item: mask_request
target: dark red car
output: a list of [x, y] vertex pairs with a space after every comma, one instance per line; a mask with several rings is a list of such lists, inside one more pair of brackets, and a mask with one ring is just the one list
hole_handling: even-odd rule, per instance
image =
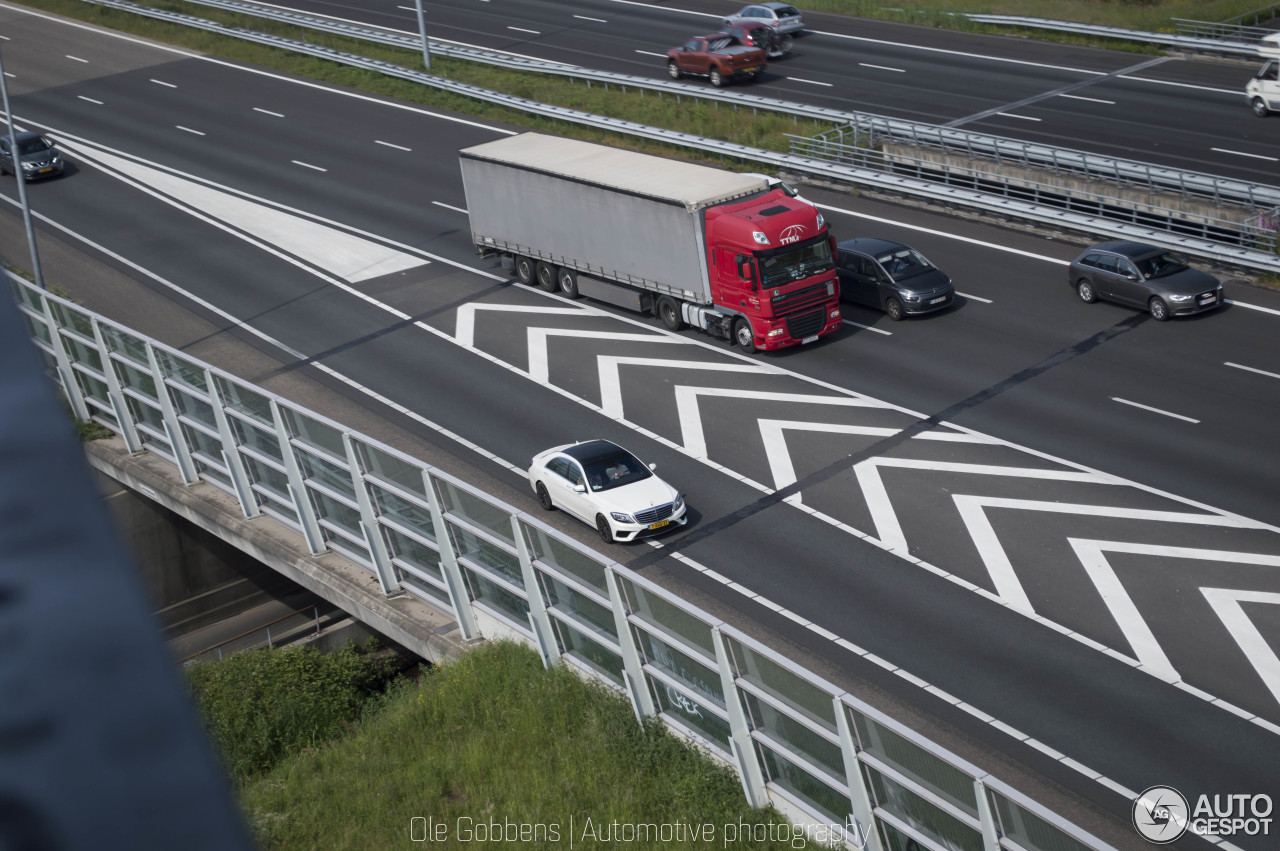
[[726, 25], [724, 33], [734, 38], [738, 43], [763, 48], [766, 52], [767, 58], [772, 59], [781, 58], [789, 54], [794, 42], [793, 36], [788, 33], [780, 33], [766, 23], [753, 21], [741, 21], [737, 23]]
[[681, 46], [668, 51], [668, 71], [671, 79], [679, 79], [684, 75], [707, 76], [714, 87], [721, 87], [733, 79], [755, 80], [763, 70], [767, 61], [766, 50], [751, 45], [738, 43], [734, 37], [726, 33], [717, 33], [709, 35], [694, 37]]

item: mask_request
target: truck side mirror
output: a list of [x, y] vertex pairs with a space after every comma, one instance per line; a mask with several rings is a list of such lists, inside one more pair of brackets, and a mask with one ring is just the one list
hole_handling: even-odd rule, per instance
[[744, 254], [738, 254], [735, 258], [740, 278], [750, 282], [753, 290], [757, 288], [755, 277], [754, 267], [749, 256]]

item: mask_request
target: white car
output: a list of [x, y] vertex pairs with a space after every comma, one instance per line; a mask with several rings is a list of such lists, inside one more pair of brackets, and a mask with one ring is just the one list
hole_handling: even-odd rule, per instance
[[655, 464], [646, 465], [628, 451], [609, 441], [599, 439], [551, 448], [535, 456], [528, 471], [529, 481], [542, 507], [548, 511], [558, 508], [595, 527], [605, 543], [628, 541], [687, 523], [686, 506], [680, 493], [654, 474]]

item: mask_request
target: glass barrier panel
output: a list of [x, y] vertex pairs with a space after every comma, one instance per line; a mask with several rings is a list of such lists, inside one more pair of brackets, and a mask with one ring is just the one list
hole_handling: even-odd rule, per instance
[[[109, 389], [106, 383], [98, 378], [78, 369], [73, 371], [83, 395], [99, 402], [106, 406], [106, 410], [110, 411]], [[115, 419], [114, 414], [108, 414], [100, 409], [94, 414], [110, 416], [114, 423]]]
[[716, 658], [710, 625], [694, 615], [668, 602], [656, 594], [651, 593], [625, 577], [618, 577], [630, 611], [637, 616], [661, 630], [666, 631], [705, 651], [709, 659]]
[[22, 313], [23, 319], [28, 331], [28, 335], [41, 341], [47, 344], [52, 344], [52, 338], [47, 323], [26, 313]]
[[87, 367], [99, 375], [103, 375], [103, 367], [100, 353], [97, 348], [78, 339], [64, 334], [62, 338], [72, 362]]
[[159, 409], [135, 397], [126, 394], [124, 397], [126, 401], [126, 405], [135, 423], [144, 423], [161, 434], [165, 434], [163, 414]]
[[201, 431], [183, 423], [182, 428], [184, 437], [192, 452], [202, 454], [212, 461], [216, 463], [220, 470], [224, 467], [221, 441], [208, 435]]
[[363, 537], [361, 527], [361, 516], [359, 511], [328, 495], [314, 488], [307, 488], [311, 496], [319, 518], [327, 520], [352, 536], [363, 543]]
[[184, 416], [201, 423], [216, 431], [218, 427], [217, 422], [212, 406], [202, 399], [192, 396], [181, 390], [172, 387], [170, 394], [175, 410], [180, 416]]
[[810, 760], [838, 776], [844, 776], [843, 756], [838, 742], [832, 742], [780, 711], [775, 707], [751, 694], [739, 689], [739, 693], [745, 702], [752, 727], [769, 733], [772, 738], [776, 739]]
[[856, 734], [862, 748], [875, 755], [973, 816], [978, 816], [973, 777], [859, 712], [850, 709]]
[[622, 685], [623, 660], [618, 653], [592, 639], [591, 637], [558, 618], [552, 617], [552, 624], [555, 629], [561, 653], [578, 659], [616, 684]]
[[377, 477], [383, 479], [425, 499], [427, 495], [423, 478], [423, 467], [410, 463], [368, 444], [357, 442], [356, 446], [364, 471]]
[[43, 307], [41, 295], [34, 284], [25, 284], [15, 280], [10, 276], [9, 282], [17, 300], [37, 312], [43, 312]]
[[713, 664], [694, 658], [662, 641], [645, 630], [633, 626], [633, 633], [640, 648], [645, 661], [657, 667], [723, 708], [725, 701], [718, 668]]
[[91, 340], [95, 339], [92, 321], [89, 315], [67, 305], [56, 302], [50, 302], [52, 311], [56, 319], [61, 326], [70, 329]]
[[731, 662], [737, 669], [737, 674], [781, 701], [832, 732], [836, 732], [832, 694], [789, 670], [782, 664], [767, 656], [754, 650], [731, 636], [727, 636]]
[[446, 512], [454, 514], [485, 530], [514, 547], [515, 543], [511, 523], [511, 515], [506, 509], [496, 506], [481, 498], [445, 480], [433, 477], [442, 508]]
[[680, 690], [646, 673], [647, 679], [658, 710], [676, 718], [684, 724], [700, 733], [723, 754], [728, 755], [730, 751], [728, 744], [731, 733], [728, 722], [722, 719], [699, 701]]
[[202, 478], [212, 485], [233, 496], [236, 496], [236, 491], [230, 478], [223, 472], [201, 463], [197, 463], [197, 469]]
[[108, 324], [100, 323], [103, 338], [110, 350], [134, 362], [134, 364], [150, 372], [150, 363], [145, 343], [144, 341]]
[[264, 395], [239, 384], [215, 375], [215, 382], [220, 396], [227, 407], [255, 420], [260, 424], [274, 432], [275, 427], [269, 399]]
[[314, 479], [351, 498], [355, 498], [356, 492], [350, 469], [314, 455], [299, 447], [295, 447], [297, 457], [305, 479]]
[[281, 464], [285, 463], [280, 443], [275, 430], [262, 427], [235, 416], [227, 416], [228, 422], [237, 445], [251, 448]]
[[252, 483], [257, 485], [272, 493], [287, 504], [292, 505], [291, 500], [288, 475], [284, 470], [279, 470], [256, 458], [242, 453], [242, 458]]
[[430, 580], [424, 575], [406, 566], [402, 563], [393, 561], [392, 565], [395, 575], [402, 586], [440, 606], [446, 611], [451, 611], [448, 595], [444, 588]]
[[415, 503], [375, 483], [369, 482], [368, 486], [376, 515], [386, 517], [434, 542], [437, 540], [429, 507]]
[[[847, 794], [807, 771], [778, 751], [757, 740], [755, 744], [768, 782], [775, 784], [801, 799], [829, 820], [829, 824], [844, 825], [848, 823], [852, 811], [851, 802]], [[843, 776], [843, 770], [837, 776]]]
[[521, 525], [531, 552], [536, 560], [559, 569], [592, 586], [607, 594], [608, 590], [603, 563], [594, 558], [551, 536], [547, 532], [521, 520]]
[[499, 574], [518, 587], [524, 588], [523, 574], [518, 556], [502, 549], [497, 545], [465, 529], [459, 527], [453, 522], [446, 521], [455, 547], [455, 551], [460, 557], [464, 557]]
[[1090, 847], [1082, 843], [1025, 808], [992, 790], [991, 795], [995, 802], [998, 818], [1004, 834], [1029, 851], [1091, 851]]
[[618, 637], [612, 609], [587, 596], [549, 575], [540, 572], [548, 600], [551, 606], [590, 629], [608, 636], [616, 642]]
[[390, 528], [381, 527], [390, 557], [404, 562], [414, 569], [422, 572], [441, 582], [444, 582], [441, 570], [439, 553], [432, 547]]
[[983, 851], [983, 843], [980, 833], [939, 808], [919, 795], [864, 763], [863, 767], [868, 778], [876, 804], [920, 832], [932, 838], [946, 848], [956, 851]]
[[137, 391], [153, 399], [158, 399], [155, 381], [152, 375], [148, 372], [144, 372], [133, 366], [117, 359], [112, 362], [121, 385]]
[[162, 370], [167, 377], [184, 385], [207, 395], [208, 389], [204, 368], [161, 349], [156, 349], [157, 358]]
[[503, 612], [527, 633], [529, 629], [529, 607], [526, 600], [491, 581], [477, 572], [464, 566], [463, 571], [474, 600], [482, 601]]
[[342, 432], [327, 424], [311, 418], [291, 408], [282, 405], [280, 408], [288, 430], [292, 437], [330, 456], [333, 462], [345, 465], [347, 457], [346, 450], [342, 437]]

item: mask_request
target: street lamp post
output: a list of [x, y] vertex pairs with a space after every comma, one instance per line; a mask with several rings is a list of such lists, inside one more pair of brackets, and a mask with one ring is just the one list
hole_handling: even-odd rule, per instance
[[422, 44], [422, 50], [425, 68], [429, 72], [431, 69], [431, 63], [429, 49], [428, 39], [426, 30], [424, 8], [424, 0], [416, 0], [416, 8]]
[[21, 154], [18, 148], [15, 129], [4, 72], [2, 55], [0, 57], [0, 95], [3, 101], [3, 107], [8, 127], [10, 155], [18, 188], [19, 201], [25, 224], [27, 239], [32, 260], [32, 271], [36, 284], [42, 289], [47, 289], [43, 281], [36, 245], [33, 224], [26, 189], [26, 179], [22, 169]]

